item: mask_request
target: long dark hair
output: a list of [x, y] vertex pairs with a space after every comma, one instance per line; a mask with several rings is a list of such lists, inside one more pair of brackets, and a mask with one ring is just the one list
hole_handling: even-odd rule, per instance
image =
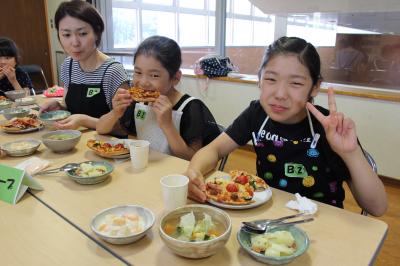
[[102, 34], [104, 30], [104, 22], [99, 12], [90, 4], [84, 1], [78, 0], [74, 0], [72, 1], [62, 2], [59, 6], [55, 14], [55, 19], [54, 17], [55, 25], [58, 34], [59, 30], [59, 23], [64, 17], [69, 16], [83, 21], [91, 25], [96, 36], [96, 44], [97, 48], [100, 45], [101, 41]]
[[269, 45], [265, 51], [260, 68], [259, 67], [258, 76], [259, 80], [261, 79], [261, 75], [264, 68], [273, 57], [279, 55], [284, 55], [293, 54], [297, 55], [298, 59], [309, 71], [312, 80], [313, 86], [317, 84], [322, 78], [320, 71], [321, 71], [321, 64], [319, 55], [317, 51], [313, 45], [300, 38], [294, 37], [281, 37], [270, 45]]
[[173, 40], [169, 38], [162, 36], [151, 36], [143, 41], [138, 47], [135, 53], [134, 58], [134, 64], [138, 55], [152, 56], [161, 63], [164, 68], [168, 71], [170, 78], [173, 78], [180, 68], [182, 62], [181, 55], [181, 50], [178, 44]]

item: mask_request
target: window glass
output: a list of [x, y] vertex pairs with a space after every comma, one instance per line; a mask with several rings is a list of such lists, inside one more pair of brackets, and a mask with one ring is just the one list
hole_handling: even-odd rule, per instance
[[173, 0], [142, 0], [143, 3], [148, 4], [155, 4], [159, 5], [172, 6], [173, 4]]
[[179, 17], [179, 42], [181, 46], [209, 46], [208, 38], [209, 40], [208, 31], [208, 26], [207, 17], [202, 15], [180, 14]]
[[233, 27], [232, 42], [230, 45], [234, 46], [247, 45], [252, 45], [253, 43], [252, 36], [253, 34], [252, 21], [248, 20], [238, 19], [234, 19], [233, 22]]
[[266, 46], [270, 44], [274, 41], [274, 17], [273, 19], [272, 17], [271, 22], [263, 21], [254, 21], [254, 29], [253, 40], [253, 44], [257, 46]]
[[233, 12], [236, 14], [251, 15], [251, 3], [247, 0], [232, 0], [233, 2]]
[[204, 4], [204, 0], [179, 0], [179, 6], [185, 8], [199, 9], [203, 9], [205, 8]]
[[146, 10], [142, 10], [142, 31], [143, 39], [153, 35], [160, 35], [168, 37], [176, 40], [175, 21], [175, 14], [171, 12], [154, 11]]
[[113, 48], [119, 49], [118, 48], [122, 49], [136, 47], [138, 43], [138, 35], [137, 20], [136, 9], [112, 8], [113, 12], [112, 11], [113, 29], [113, 39], [114, 41]]

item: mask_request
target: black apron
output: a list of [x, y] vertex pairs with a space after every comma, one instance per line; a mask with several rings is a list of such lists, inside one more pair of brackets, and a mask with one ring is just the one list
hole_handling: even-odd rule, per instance
[[267, 124], [269, 117], [267, 116], [260, 128], [258, 132], [252, 132], [253, 137], [252, 139], [257, 157], [257, 174], [261, 177], [271, 186], [292, 193], [299, 193], [303, 196], [332, 205], [343, 208], [343, 199], [338, 198], [340, 194], [337, 189], [341, 189], [342, 181], [339, 182], [332, 177], [331, 169], [327, 163], [327, 160], [321, 159], [320, 145], [318, 145], [320, 134], [314, 132], [313, 125], [309, 113], [307, 112], [311, 132], [310, 137], [302, 140], [282, 140], [267, 134], [263, 130]]
[[99, 118], [110, 111], [110, 107], [107, 103], [103, 87], [104, 85], [103, 83], [106, 72], [111, 65], [116, 63], [118, 63], [114, 61], [107, 65], [107, 66], [104, 70], [100, 84], [76, 84], [71, 82], [72, 70], [72, 65], [73, 61], [71, 58], [69, 69], [69, 81], [70, 81], [67, 93], [65, 98], [65, 102], [68, 110], [73, 114], [84, 114], [88, 115], [92, 117]]

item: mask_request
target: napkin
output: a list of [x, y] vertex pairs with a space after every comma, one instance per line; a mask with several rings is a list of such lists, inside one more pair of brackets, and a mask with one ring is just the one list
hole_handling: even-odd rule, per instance
[[23, 170], [25, 170], [27, 174], [31, 176], [40, 171], [46, 168], [50, 163], [49, 161], [41, 159], [37, 157], [31, 157], [31, 158], [18, 164], [16, 167], [17, 168]]
[[306, 197], [303, 197], [298, 193], [295, 194], [296, 200], [290, 200], [285, 206], [291, 209], [294, 209], [307, 214], [312, 214], [316, 213], [317, 209], [317, 204], [312, 201]]

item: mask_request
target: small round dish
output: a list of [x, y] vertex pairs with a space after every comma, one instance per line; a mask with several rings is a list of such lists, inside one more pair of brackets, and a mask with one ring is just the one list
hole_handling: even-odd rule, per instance
[[0, 102], [0, 110], [2, 110], [6, 109], [11, 108], [13, 103], [11, 101], [7, 100], [3, 100], [1, 101]]
[[[152, 211], [144, 207], [137, 205], [119, 205], [104, 210], [95, 215], [91, 223], [91, 228], [94, 233], [103, 240], [112, 244], [128, 244], [137, 241], [146, 235], [150, 230], [154, 224], [155, 220], [155, 217]], [[140, 232], [134, 233], [129, 233], [119, 236], [112, 236], [101, 231], [100, 228], [105, 222], [108, 215], [116, 215], [120, 216], [127, 215], [132, 215], [132, 214], [140, 217], [142, 225]]]
[[[114, 169], [113, 165], [105, 161], [87, 161], [80, 164], [80, 167], [72, 170], [67, 171], [67, 175], [76, 182], [80, 184], [87, 185], [97, 184], [105, 181]], [[106, 170], [101, 173], [97, 173], [95, 169], [102, 168]], [[83, 176], [83, 174], [86, 175], [87, 176]]]
[[39, 119], [43, 121], [45, 124], [50, 126], [56, 121], [62, 120], [70, 116], [72, 114], [68, 111], [64, 110], [54, 110], [56, 111], [45, 112], [47, 113], [42, 113], [39, 115]]
[[15, 157], [31, 155], [32, 154], [37, 150], [41, 143], [40, 141], [33, 139], [24, 139], [22, 140], [14, 141], [6, 143], [2, 145], [1, 144], [1, 149], [5, 151], [7, 155]]
[[32, 105], [32, 104], [36, 103], [36, 99], [33, 97], [25, 97], [23, 98], [19, 98], [15, 100], [15, 102], [17, 105], [18, 106]]
[[309, 239], [307, 235], [304, 231], [299, 228], [295, 226], [277, 226], [272, 228], [267, 232], [284, 231], [289, 231], [292, 235], [295, 241], [296, 245], [296, 251], [292, 255], [279, 257], [269, 256], [256, 252], [251, 249], [251, 236], [252, 234], [240, 229], [237, 234], [237, 239], [242, 248], [252, 257], [256, 260], [267, 264], [276, 265], [286, 264], [305, 253], [309, 246]]
[[27, 116], [30, 112], [30, 110], [24, 108], [18, 107], [14, 108], [8, 108], [1, 111], [4, 117], [8, 120], [10, 120], [15, 117], [23, 117]]

